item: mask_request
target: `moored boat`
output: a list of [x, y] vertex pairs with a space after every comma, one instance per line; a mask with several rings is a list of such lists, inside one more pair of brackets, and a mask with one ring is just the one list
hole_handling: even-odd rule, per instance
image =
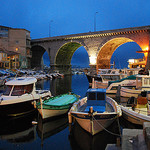
[[91, 134], [94, 135], [106, 128], [111, 124], [114, 120], [122, 115], [121, 110], [119, 106], [112, 98], [108, 97], [106, 97], [106, 90], [104, 89], [88, 89], [87, 93], [87, 97], [84, 98], [73, 104], [68, 114], [69, 122], [70, 123], [72, 123], [72, 116], [77, 121], [82, 128]]
[[98, 88], [102, 88], [106, 89], [106, 93], [107, 95], [111, 95], [112, 98], [113, 94], [115, 97], [118, 89], [119, 84], [121, 87], [129, 88], [127, 89], [135, 88], [136, 86], [136, 75], [132, 75], [130, 76], [129, 76], [125, 78], [123, 78], [119, 80], [114, 81], [110, 81], [106, 84], [102, 82], [97, 81], [93, 81], [92, 85], [94, 86], [92, 87]]
[[132, 96], [133, 96], [137, 98], [139, 94], [143, 91], [150, 91], [150, 76], [148, 75], [136, 75], [136, 81], [135, 79], [136, 83], [135, 81], [135, 87], [131, 88], [125, 87], [121, 87], [120, 91], [120, 95], [123, 97], [128, 97], [128, 98]]
[[140, 125], [143, 125], [143, 122], [150, 122], [150, 108], [149, 106], [147, 97], [145, 93], [147, 92], [142, 92], [141, 95], [139, 95], [137, 99], [135, 97], [131, 97], [128, 101], [127, 105], [123, 106], [125, 105], [120, 105], [122, 112], [122, 116], [127, 120], [132, 123]]
[[59, 96], [49, 98], [49, 99], [42, 101], [41, 99], [41, 102], [37, 103], [36, 107], [37, 107], [38, 110], [41, 115], [42, 119], [46, 119], [51, 117], [55, 117], [61, 115], [62, 115], [68, 112], [68, 111], [74, 102], [78, 101], [79, 97], [78, 95], [71, 93], [66, 93], [68, 94], [57, 95]]
[[51, 92], [48, 90], [36, 90], [36, 88], [35, 84], [37, 81], [37, 79], [33, 77], [18, 77], [20, 78], [16, 78], [5, 83], [6, 87], [6, 89], [4, 93], [0, 96], [0, 117], [15, 117], [19, 116], [24, 115], [31, 112], [31, 111], [35, 110], [35, 103], [41, 99], [39, 98], [43, 98], [43, 99], [51, 96]]

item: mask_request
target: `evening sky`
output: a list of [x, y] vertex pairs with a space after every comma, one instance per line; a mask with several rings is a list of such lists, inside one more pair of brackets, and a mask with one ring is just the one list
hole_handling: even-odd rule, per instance
[[49, 36], [56, 36], [72, 34], [88, 32], [90, 31], [93, 32], [94, 30], [94, 16], [96, 12], [96, 30], [98, 31], [115, 29], [126, 28], [150, 25], [150, 0], [1, 0], [0, 3], [1, 8], [0, 11], [0, 25], [16, 28], [24, 28], [31, 31], [31, 37], [32, 39], [48, 37]]

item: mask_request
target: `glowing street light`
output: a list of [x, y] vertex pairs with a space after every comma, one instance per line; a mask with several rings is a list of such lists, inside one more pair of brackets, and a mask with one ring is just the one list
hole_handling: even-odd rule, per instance
[[89, 57], [90, 63], [91, 65], [95, 65], [96, 63], [96, 57], [95, 56], [91, 56]]

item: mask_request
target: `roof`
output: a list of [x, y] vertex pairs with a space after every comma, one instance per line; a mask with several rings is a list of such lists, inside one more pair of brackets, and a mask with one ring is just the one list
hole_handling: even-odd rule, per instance
[[27, 85], [32, 84], [38, 81], [37, 80], [37, 79], [33, 77], [18, 77], [20, 78], [16, 78], [9, 81], [4, 84], [9, 85]]

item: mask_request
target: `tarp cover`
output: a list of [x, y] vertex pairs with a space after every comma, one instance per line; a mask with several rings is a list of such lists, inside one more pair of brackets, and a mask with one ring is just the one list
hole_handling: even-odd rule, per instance
[[121, 82], [125, 80], [136, 80], [136, 76], [138, 75], [132, 75], [130, 76], [129, 76], [125, 78], [119, 79], [121, 80], [110, 81], [108, 82], [108, 86], [113, 83], [117, 83]]
[[[44, 101], [42, 106], [44, 110], [45, 109], [66, 109], [68, 108], [75, 102], [79, 99], [79, 96], [74, 94], [62, 94], [64, 95], [55, 96], [57, 97], [52, 97], [47, 100]], [[40, 107], [40, 103], [38, 103], [37, 107]]]

